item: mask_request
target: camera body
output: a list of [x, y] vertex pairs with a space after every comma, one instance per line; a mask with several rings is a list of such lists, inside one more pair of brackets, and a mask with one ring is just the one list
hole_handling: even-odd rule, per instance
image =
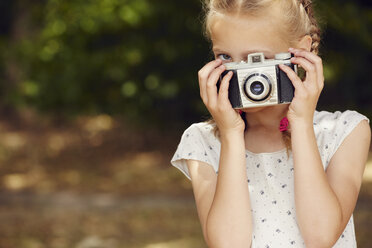
[[287, 104], [291, 102], [294, 96], [294, 88], [291, 81], [286, 74], [286, 73], [279, 69], [279, 64], [284, 64], [292, 68], [297, 74], [297, 65], [291, 63], [290, 59], [294, 56], [290, 53], [280, 53], [275, 55], [275, 59], [265, 59], [264, 54], [262, 53], [254, 53], [248, 55], [248, 61], [237, 63], [233, 62], [224, 64], [226, 69], [222, 74], [217, 84], [218, 90], [222, 79], [230, 70], [234, 73], [230, 81], [228, 97], [234, 109], [238, 109], [267, 106], [279, 104]]

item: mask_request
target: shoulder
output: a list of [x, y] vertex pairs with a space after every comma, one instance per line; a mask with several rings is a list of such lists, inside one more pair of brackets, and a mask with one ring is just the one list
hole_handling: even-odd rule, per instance
[[211, 123], [207, 122], [200, 122], [198, 123], [194, 123], [187, 128], [184, 132], [182, 136], [182, 139], [187, 139], [196, 141], [198, 140], [203, 143], [213, 143], [218, 142], [218, 140], [216, 136], [214, 131], [215, 129], [215, 125]]
[[193, 160], [200, 161], [206, 164], [212, 165], [216, 173], [218, 169], [218, 165], [220, 148], [220, 142], [214, 134], [214, 127], [216, 126], [208, 122], [199, 122], [191, 125], [184, 131], [179, 144], [175, 153], [172, 158], [171, 162], [174, 166], [178, 168], [190, 179], [191, 179], [186, 161], [189, 160]]
[[331, 138], [335, 141], [340, 139], [340, 137], [347, 136], [362, 120], [366, 120], [368, 124], [369, 119], [365, 116], [355, 111], [348, 110], [343, 112], [337, 111], [336, 112], [320, 111], [321, 112], [316, 111], [314, 115], [314, 130], [317, 135], [325, 136], [327, 139]]
[[341, 145], [345, 140], [348, 136], [354, 136], [358, 139], [362, 138], [360, 133], [366, 135], [370, 133], [368, 122], [369, 124], [369, 119], [365, 116], [355, 111], [349, 110], [343, 112], [339, 111], [334, 112], [322, 111], [316, 111], [314, 115], [314, 131], [317, 138], [318, 145], [325, 167], [327, 167], [328, 163]]
[[213, 128], [214, 130], [215, 125], [207, 121], [203, 122], [200, 122], [191, 124], [185, 131], [185, 133], [197, 133], [201, 134], [208, 135], [212, 134]]
[[333, 129], [337, 126], [342, 125], [346, 127], [351, 124], [354, 123], [358, 123], [362, 120], [364, 119], [369, 121], [367, 117], [355, 111], [349, 110], [347, 110], [343, 112], [339, 111], [334, 112], [322, 111], [316, 111], [314, 115], [314, 125], [327, 130], [332, 129]]

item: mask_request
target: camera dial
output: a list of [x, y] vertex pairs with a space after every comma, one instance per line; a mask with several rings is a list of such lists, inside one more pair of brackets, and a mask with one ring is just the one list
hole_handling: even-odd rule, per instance
[[277, 53], [279, 54], [275, 54], [275, 60], [286, 60], [291, 59], [292, 56], [291, 53]]

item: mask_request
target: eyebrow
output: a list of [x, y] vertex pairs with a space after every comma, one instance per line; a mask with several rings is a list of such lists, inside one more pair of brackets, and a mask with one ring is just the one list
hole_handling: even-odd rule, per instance
[[[263, 55], [270, 56], [274, 56], [274, 55], [271, 51], [265, 50], [247, 50], [240, 54], [246, 56], [249, 54], [261, 52], [265, 54]], [[227, 53], [226, 51], [221, 49], [217, 47], [213, 47], [212, 49], [214, 53]]]

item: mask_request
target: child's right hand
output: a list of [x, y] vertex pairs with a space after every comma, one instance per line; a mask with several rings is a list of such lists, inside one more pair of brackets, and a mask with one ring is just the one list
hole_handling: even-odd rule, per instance
[[218, 94], [217, 91], [217, 87], [216, 85], [220, 76], [223, 71], [225, 71], [225, 67], [220, 59], [217, 59], [206, 64], [198, 73], [200, 92], [201, 97], [205, 105], [215, 121], [219, 129], [221, 135], [226, 135], [232, 132], [240, 132], [244, 133], [245, 124], [238, 111], [234, 110], [228, 98], [228, 94], [229, 82], [232, 77], [233, 73], [231, 71], [223, 77]]

